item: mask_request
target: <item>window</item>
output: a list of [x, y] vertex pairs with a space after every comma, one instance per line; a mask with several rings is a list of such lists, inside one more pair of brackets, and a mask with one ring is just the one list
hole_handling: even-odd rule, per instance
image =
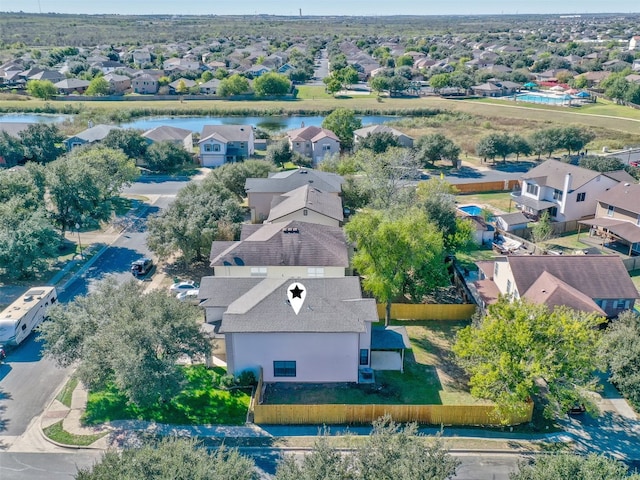
[[303, 209], [303, 216], [308, 216], [308, 211], [307, 209]]
[[322, 267], [309, 267], [308, 269], [307, 276], [311, 278], [318, 277], [324, 277], [324, 268]]
[[242, 149], [245, 148], [245, 144], [244, 143], [240, 143], [240, 147], [238, 147]]
[[506, 291], [506, 292], [508, 296], [511, 292], [512, 284], [510, 279], [507, 280]]
[[208, 144], [205, 144], [204, 147], [204, 151], [207, 152], [211, 152], [212, 150], [212, 145]]
[[640, 215], [639, 215], [636, 222], [636, 225], [640, 226]]
[[497, 261], [494, 266], [494, 277], [497, 277], [499, 272], [499, 265]]
[[606, 310], [607, 304], [607, 300], [602, 300], [601, 303], [600, 307], [604, 310]]
[[612, 217], [614, 215], [615, 207], [613, 206], [608, 206], [607, 215], [607, 216]]
[[576, 202], [583, 202], [585, 201], [586, 193], [587, 192], [582, 192], [577, 194]]
[[296, 377], [296, 361], [274, 361], [273, 363], [274, 373], [274, 377]]
[[562, 201], [563, 196], [563, 192], [559, 190], [555, 189], [554, 190], [553, 195], [553, 199], [558, 201]]
[[551, 218], [553, 218], [557, 217], [558, 211], [557, 207], [553, 207], [549, 209], [549, 214]]
[[538, 195], [539, 188], [537, 185], [529, 183], [527, 183], [526, 189], [527, 193], [536, 196]]
[[322, 148], [323, 151], [330, 151], [331, 149], [331, 145], [323, 145]]
[[257, 277], [263, 276], [267, 276], [267, 267], [251, 267], [250, 274], [252, 276], [259, 276]]
[[363, 366], [367, 366], [369, 364], [368, 359], [368, 349], [360, 349], [360, 356], [359, 365]]
[[220, 145], [218, 144], [213, 144], [215, 145], [212, 145], [214, 153], [215, 152], [219, 152], [220, 150]]

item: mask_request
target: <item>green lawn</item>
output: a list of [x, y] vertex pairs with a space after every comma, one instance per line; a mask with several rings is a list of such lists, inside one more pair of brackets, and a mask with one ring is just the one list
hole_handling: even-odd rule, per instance
[[71, 406], [71, 401], [73, 392], [78, 384], [78, 380], [76, 376], [72, 376], [67, 382], [62, 390], [56, 398], [59, 401], [64, 405], [70, 408]]
[[472, 271], [478, 270], [477, 269], [475, 262], [482, 260], [489, 260], [493, 259], [496, 255], [491, 248], [480, 248], [467, 252], [460, 252], [456, 253], [456, 260], [460, 267]]
[[433, 404], [438, 405], [475, 404], [483, 402], [471, 397], [467, 388], [465, 375], [452, 361], [450, 347], [457, 331], [469, 322], [421, 321], [402, 322], [394, 321], [393, 325], [406, 325], [413, 349], [405, 353], [405, 373], [390, 371], [375, 371], [375, 384], [347, 384], [333, 385], [329, 388], [325, 385], [285, 384], [269, 385], [264, 401], [269, 404]]
[[108, 432], [91, 435], [78, 435], [70, 433], [64, 430], [62, 425], [64, 420], [59, 421], [43, 429], [44, 434], [53, 441], [66, 445], [86, 446], [90, 445], [101, 438], [105, 436]]
[[140, 408], [127, 403], [127, 399], [112, 385], [103, 390], [90, 392], [84, 419], [87, 424], [98, 424], [113, 420], [128, 419], [136, 419], [171, 424], [195, 425], [202, 424], [230, 424], [237, 425], [245, 422], [250, 399], [250, 392], [241, 390], [221, 390], [212, 386], [214, 376], [225, 373], [222, 369], [209, 369], [203, 366], [184, 367], [188, 383], [185, 389], [168, 404], [157, 404], [150, 408]]

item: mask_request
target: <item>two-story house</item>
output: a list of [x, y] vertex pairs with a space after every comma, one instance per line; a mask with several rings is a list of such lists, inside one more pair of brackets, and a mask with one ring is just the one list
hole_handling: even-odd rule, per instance
[[628, 255], [640, 254], [640, 185], [628, 182], [624, 182], [599, 195], [597, 199], [597, 207], [594, 219], [579, 222], [590, 227], [590, 234], [602, 237], [603, 244], [610, 241], [615, 241], [629, 246]]
[[340, 141], [336, 135], [330, 130], [314, 126], [309, 126], [293, 130], [287, 132], [290, 149], [294, 152], [298, 153], [313, 160], [314, 164], [321, 162], [325, 157], [334, 154], [340, 153]]
[[492, 261], [480, 261], [476, 263], [479, 269], [479, 280], [472, 284], [472, 291], [479, 305], [483, 308], [495, 302], [500, 295], [526, 299], [533, 303], [541, 303], [553, 308], [562, 305], [578, 310], [613, 317], [624, 310], [633, 309], [634, 304], [639, 295], [620, 257], [616, 255], [530, 255], [498, 256]]
[[254, 154], [255, 148], [255, 137], [253, 127], [249, 125], [204, 125], [199, 142], [201, 165], [207, 167], [217, 167], [227, 163], [241, 161], [247, 159]]
[[159, 87], [159, 83], [157, 79], [153, 76], [149, 74], [142, 74], [132, 79], [131, 83], [131, 87], [134, 93], [143, 94], [153, 94], [157, 93]]
[[245, 185], [252, 222], [262, 222], [268, 218], [273, 198], [291, 191], [299, 187], [307, 184], [319, 189], [326, 193], [339, 197], [342, 190], [341, 186], [345, 179], [336, 174], [304, 168], [274, 173], [270, 173], [268, 178], [247, 178]]
[[540, 216], [544, 210], [549, 211], [550, 218], [555, 221], [563, 222], [583, 219], [594, 215], [596, 210], [596, 200], [600, 195], [616, 185], [621, 181], [633, 181], [632, 177], [625, 171], [606, 172], [602, 173], [559, 161], [550, 159], [530, 170], [521, 177], [522, 182], [521, 190], [511, 194], [512, 200], [524, 214], [536, 218]]
[[167, 141], [184, 148], [187, 152], [192, 153], [193, 151], [193, 131], [170, 126], [160, 126], [146, 131], [141, 135], [144, 137], [151, 143]]
[[109, 73], [104, 76], [104, 79], [109, 83], [111, 92], [118, 94], [123, 93], [131, 87], [131, 80], [129, 76], [113, 73]]

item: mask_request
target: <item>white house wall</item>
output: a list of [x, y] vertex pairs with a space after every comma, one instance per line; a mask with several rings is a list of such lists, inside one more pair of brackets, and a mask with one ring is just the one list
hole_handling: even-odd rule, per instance
[[[227, 354], [228, 373], [238, 374], [247, 369], [256, 370], [260, 365], [263, 369], [263, 379], [267, 382], [357, 382], [359, 363], [359, 333], [235, 333], [225, 335]], [[296, 361], [296, 377], [273, 377], [273, 361]]]
[[[511, 283], [511, 292], [512, 294], [515, 288], [515, 283], [512, 271], [508, 262], [504, 259], [497, 259], [494, 267], [493, 280], [501, 294], [506, 294], [508, 281], [512, 282]], [[496, 276], [495, 265], [497, 265], [498, 271]]]
[[205, 320], [207, 323], [211, 323], [222, 320], [223, 315], [227, 307], [205, 307]]
[[[592, 180], [569, 194], [565, 208], [565, 214], [563, 218], [558, 213], [558, 221], [564, 221], [577, 220], [586, 217], [595, 215], [597, 204], [597, 198], [603, 193], [617, 184], [618, 182], [602, 175]], [[578, 193], [586, 193], [584, 202], [576, 202]]]

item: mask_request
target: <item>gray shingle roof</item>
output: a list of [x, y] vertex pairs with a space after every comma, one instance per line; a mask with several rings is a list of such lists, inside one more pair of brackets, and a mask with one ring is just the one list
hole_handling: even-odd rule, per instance
[[602, 203], [621, 208], [634, 213], [640, 214], [640, 185], [633, 183], [620, 183], [598, 196], [597, 200]]
[[238, 264], [237, 259], [240, 259], [245, 266], [328, 266], [349, 267], [348, 250], [343, 230], [339, 227], [312, 224], [305, 222], [291, 221], [260, 225], [257, 229], [253, 226], [247, 226], [252, 232], [249, 236], [243, 235], [243, 240], [235, 242], [220, 253], [222, 245], [218, 246], [216, 241], [212, 242], [211, 266], [233, 265]]
[[180, 141], [184, 140], [187, 136], [192, 134], [193, 132], [189, 130], [179, 128], [170, 126], [158, 126], [143, 133], [142, 136], [143, 136], [157, 142], [164, 141], [174, 141], [178, 140]]
[[330, 130], [315, 126], [310, 126], [288, 131], [287, 135], [292, 142], [301, 141], [310, 141], [314, 142], [320, 140], [321, 138], [328, 137], [333, 139], [339, 141], [338, 137]]
[[550, 159], [526, 172], [521, 178], [525, 180], [529, 179], [534, 180], [539, 184], [560, 190], [563, 190], [566, 173], [571, 173], [572, 178], [571, 191], [575, 190], [602, 174], [598, 172], [555, 160]]
[[389, 126], [383, 125], [378, 124], [361, 128], [354, 131], [354, 135], [364, 138], [369, 134], [380, 133], [390, 133], [397, 137], [402, 136], [409, 136], [402, 132]]
[[548, 272], [558, 279], [575, 288], [593, 299], [639, 298], [638, 292], [620, 258], [615, 255], [578, 255], [558, 256], [554, 255], [538, 256], [511, 256], [507, 257], [518, 291], [522, 293], [527, 291], [538, 279], [544, 272]]
[[245, 185], [245, 191], [253, 193], [285, 193], [307, 184], [311, 184], [315, 187], [325, 192], [332, 193], [337, 193], [341, 192], [341, 186], [344, 181], [342, 177], [336, 174], [304, 168], [271, 174], [268, 178], [247, 178]]
[[[221, 332], [225, 333], [240, 332], [248, 333], [259, 332], [263, 333], [294, 332], [304, 333], [323, 332], [341, 333], [350, 332], [358, 333], [366, 331], [366, 322], [378, 321], [375, 299], [362, 299], [358, 277], [340, 277], [334, 278], [294, 279], [266, 278], [231, 304], [223, 316]], [[294, 281], [302, 283], [307, 291], [302, 308], [297, 316], [287, 301], [287, 290]]]
[[264, 278], [254, 277], [226, 277], [206, 276], [201, 279], [199, 290], [198, 298], [205, 301], [199, 306], [208, 307], [227, 307], [245, 293], [264, 280]]
[[92, 142], [101, 140], [105, 138], [111, 130], [120, 129], [122, 128], [114, 125], [100, 124], [85, 130], [69, 138], [78, 138], [86, 141], [87, 142]]
[[274, 198], [272, 201], [270, 212], [267, 221], [269, 223], [278, 221], [278, 219], [284, 216], [303, 209], [307, 209], [340, 221], [344, 220], [342, 202], [338, 196], [324, 192], [308, 184]]
[[221, 136], [228, 141], [235, 142], [237, 141], [242, 142], [247, 142], [251, 139], [252, 127], [249, 125], [205, 125], [202, 130], [201, 139], [205, 139], [215, 133]]

